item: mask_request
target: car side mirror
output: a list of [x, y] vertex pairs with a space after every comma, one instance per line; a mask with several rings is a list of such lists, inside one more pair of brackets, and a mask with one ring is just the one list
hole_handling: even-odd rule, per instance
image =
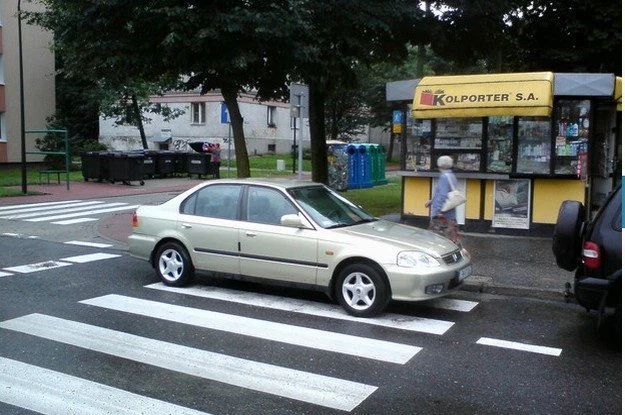
[[302, 228], [311, 229], [311, 227], [305, 219], [298, 214], [289, 214], [281, 216], [280, 223], [283, 227], [284, 226], [296, 228]]

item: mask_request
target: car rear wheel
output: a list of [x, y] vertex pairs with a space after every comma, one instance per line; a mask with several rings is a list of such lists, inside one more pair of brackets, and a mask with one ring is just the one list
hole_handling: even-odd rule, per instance
[[155, 269], [157, 276], [161, 279], [164, 284], [171, 286], [182, 286], [189, 283], [193, 274], [193, 267], [186, 249], [176, 242], [169, 242], [162, 245], [157, 251]]
[[582, 235], [582, 228], [585, 216], [585, 208], [581, 202], [569, 200], [562, 202], [554, 230], [552, 249], [558, 266], [568, 271], [572, 271], [578, 266], [581, 253]]
[[354, 264], [347, 267], [341, 272], [336, 285], [336, 298], [349, 314], [359, 317], [368, 317], [376, 314], [382, 311], [386, 306], [390, 299], [389, 291], [381, 274], [371, 266], [364, 264]]

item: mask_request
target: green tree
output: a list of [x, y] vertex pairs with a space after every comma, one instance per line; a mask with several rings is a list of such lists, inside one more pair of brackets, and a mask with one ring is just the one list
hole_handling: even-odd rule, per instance
[[369, 0], [365, 1], [349, 0], [330, 2], [300, 1], [292, 44], [294, 76], [309, 85], [309, 120], [311, 140], [312, 177], [314, 181], [327, 183], [327, 152], [325, 128], [325, 102], [340, 86], [351, 88], [357, 85], [356, 67], [362, 66], [366, 68], [377, 62], [397, 62], [406, 57], [408, 41], [415, 41], [415, 28], [419, 17], [414, 1], [393, 0], [389, 1]]
[[186, 88], [200, 87], [202, 92], [219, 89], [230, 112], [237, 154], [237, 170], [240, 177], [250, 176], [244, 139], [243, 122], [236, 99], [242, 90], [256, 90], [259, 99], [285, 97], [287, 83], [303, 80], [310, 85], [310, 114], [313, 179], [327, 183], [327, 164], [325, 140], [324, 109], [327, 94], [333, 93], [337, 85], [355, 85], [355, 66], [384, 61], [401, 60], [406, 54], [406, 43], [413, 37], [416, 17], [414, 2], [402, 0], [344, 0], [332, 2], [297, 0], [242, 0], [226, 2], [191, 0], [183, 2], [171, 0], [153, 0], [88, 2], [83, 0], [42, 0], [48, 11], [31, 16], [33, 22], [55, 31], [55, 50], [64, 60], [64, 73], [71, 77], [81, 73], [87, 79], [97, 80], [100, 87], [131, 98], [126, 92], [140, 90], [145, 83], [168, 87], [173, 78], [184, 74]]
[[509, 35], [513, 42], [513, 49], [509, 59], [517, 70], [549, 70], [563, 72], [611, 72], [618, 75], [622, 74], [622, 3], [614, 1], [584, 0], [540, 0], [527, 3], [511, 14]]
[[[167, 72], [162, 60], [154, 59], [160, 52], [159, 45], [166, 34], [163, 17], [168, 14], [161, 8], [151, 8], [156, 2], [139, 1], [130, 3], [118, 0], [109, 0], [102, 2], [89, 2], [78, 0], [39, 0], [46, 6], [45, 11], [24, 13], [27, 21], [54, 32], [53, 49], [58, 57], [60, 76], [77, 85], [87, 85], [81, 100], [88, 108], [86, 116], [90, 119], [94, 102], [110, 104], [114, 106], [99, 108], [106, 114], [115, 114], [119, 106], [128, 106], [133, 114], [131, 120], [135, 122], [140, 131], [143, 148], [148, 148], [143, 126], [145, 118], [141, 116], [141, 107], [147, 105], [148, 93], [171, 88], [177, 85], [178, 79]], [[60, 115], [67, 118], [66, 111]]]
[[621, 4], [614, 1], [588, 0], [445, 0], [435, 3], [438, 11], [430, 17], [437, 20], [431, 33], [431, 45], [436, 54], [454, 63], [449, 73], [507, 72], [531, 70], [605, 72], [622, 73], [622, 17]]
[[212, 90], [220, 90], [229, 113], [233, 133], [238, 177], [250, 177], [250, 171], [243, 122], [237, 99], [241, 92], [255, 91], [258, 100], [285, 99], [288, 95], [286, 81], [290, 68], [289, 51], [284, 44], [290, 40], [293, 17], [288, 0], [275, 1], [261, 0], [251, 1], [243, 0], [223, 2], [208, 2], [200, 0], [190, 0], [182, 4], [171, 2], [176, 19], [171, 22], [165, 45], [166, 59], [174, 64], [172, 70], [179, 74], [186, 75], [184, 85], [188, 89], [200, 88], [202, 94]]

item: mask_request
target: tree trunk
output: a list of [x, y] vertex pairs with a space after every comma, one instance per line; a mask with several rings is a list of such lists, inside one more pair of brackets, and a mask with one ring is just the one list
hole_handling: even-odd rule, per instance
[[237, 171], [237, 178], [247, 178], [251, 176], [250, 171], [249, 159], [245, 139], [243, 124], [243, 118], [241, 114], [237, 99], [238, 95], [236, 88], [229, 87], [221, 88], [221, 92], [228, 110], [233, 133]]
[[136, 95], [133, 94], [131, 98], [133, 110], [135, 114], [136, 123], [139, 130], [140, 135], [143, 149], [148, 149], [148, 145], [143, 124], [143, 122], [140, 108], [139, 107]]
[[325, 96], [322, 87], [319, 83], [309, 82], [309, 114], [310, 136], [312, 174], [312, 181], [321, 183], [328, 184], [328, 176], [327, 149], [325, 133], [325, 120], [324, 116]]

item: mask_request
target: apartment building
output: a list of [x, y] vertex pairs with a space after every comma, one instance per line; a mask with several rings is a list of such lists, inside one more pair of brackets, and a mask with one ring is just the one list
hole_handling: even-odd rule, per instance
[[[159, 115], [147, 112], [143, 115], [151, 120], [143, 125], [150, 149], [164, 149], [182, 151], [191, 151], [188, 142], [204, 141], [220, 145], [223, 152], [229, 147], [234, 153], [234, 144], [227, 111], [222, 95], [218, 92], [211, 92], [201, 95], [198, 90], [186, 92], [172, 92], [150, 98], [153, 104], [166, 105], [182, 114], [175, 119], [166, 121]], [[294, 133], [289, 103], [276, 101], [258, 102], [253, 94], [241, 94], [238, 100], [241, 113], [244, 119], [244, 129], [246, 137], [246, 147], [249, 154], [288, 153], [293, 145]], [[99, 124], [99, 142], [114, 150], [130, 150], [142, 148], [139, 130], [135, 125], [125, 124], [118, 125], [114, 119], [108, 119], [101, 116]], [[310, 138], [307, 119], [303, 119], [304, 128], [300, 130], [299, 119], [297, 127], [298, 131], [302, 131], [302, 148], [310, 148]]]
[[[1, 0], [0, 5], [0, 164], [21, 163], [21, 149], [20, 73], [19, 64], [20, 50], [17, 12], [19, 0]], [[55, 68], [54, 55], [49, 48], [52, 40], [52, 34], [22, 21], [22, 45], [21, 52], [23, 64], [24, 106], [25, 131], [46, 129], [46, 118], [54, 114], [55, 108], [55, 81], [54, 72]], [[36, 134], [25, 133], [26, 152], [37, 151], [35, 146]], [[35, 2], [21, 1], [22, 10], [36, 10], [42, 6]], [[41, 161], [41, 156], [34, 155], [27, 155], [27, 162]]]

